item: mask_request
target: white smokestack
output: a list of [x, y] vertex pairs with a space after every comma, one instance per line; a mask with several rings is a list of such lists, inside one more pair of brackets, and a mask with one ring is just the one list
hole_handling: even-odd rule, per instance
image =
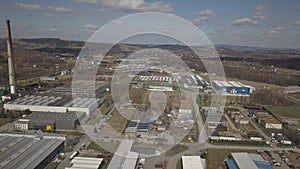
[[6, 30], [7, 46], [8, 62], [9, 78], [10, 92], [11, 94], [15, 94], [16, 92], [15, 82], [14, 69], [13, 55], [12, 46], [11, 32], [10, 25], [10, 21], [8, 20], [6, 20]]

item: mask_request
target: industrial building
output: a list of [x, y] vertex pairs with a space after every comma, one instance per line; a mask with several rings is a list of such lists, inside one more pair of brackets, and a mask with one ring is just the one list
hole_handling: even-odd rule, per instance
[[125, 137], [129, 137], [133, 138], [137, 136], [137, 132], [138, 122], [136, 121], [130, 121], [127, 128], [125, 130]]
[[95, 98], [79, 98], [71, 99], [73, 98], [69, 96], [65, 96], [33, 95], [25, 95], [27, 96], [20, 97], [14, 100], [8, 102], [4, 104], [4, 108], [8, 110], [24, 110], [29, 109], [30, 111], [45, 112], [53, 112], [64, 113], [68, 111], [81, 112], [85, 112], [88, 117], [90, 113], [94, 111], [104, 102], [105, 98], [105, 97], [99, 98], [101, 99]]
[[264, 159], [261, 155], [257, 154], [242, 152], [240, 153], [231, 153], [232, 157], [233, 157], [233, 161], [231, 160], [226, 160], [225, 162], [228, 168], [229, 169], [273, 169], [273, 168], [269, 163], [269, 162]]
[[120, 144], [112, 159], [109, 164], [107, 169], [135, 169], [137, 165], [138, 159], [138, 153], [130, 151], [133, 144], [133, 141], [131, 140], [123, 140]]
[[270, 114], [257, 114], [257, 121], [263, 126], [268, 129], [282, 129], [282, 123], [275, 118], [275, 117]]
[[254, 89], [253, 87], [249, 86], [247, 86], [239, 82], [231, 81], [227, 81], [216, 80], [212, 81], [212, 87], [217, 91], [226, 92], [224, 93], [232, 94], [249, 95], [251, 94]]
[[87, 119], [85, 112], [69, 112], [65, 113], [47, 112], [32, 112], [32, 113], [28, 115], [22, 119], [19, 119], [15, 124], [15, 129], [18, 130], [24, 131], [29, 129], [34, 130], [51, 131], [60, 130], [75, 130], [80, 124], [85, 122]]
[[137, 135], [142, 136], [148, 136], [149, 132], [150, 123], [148, 122], [139, 122], [137, 128]]
[[8, 134], [0, 133], [0, 152], [1, 150], [0, 157], [0, 163], [1, 169], [23, 168], [38, 169], [43, 168], [51, 162], [59, 153], [64, 151], [65, 138], [59, 137], [27, 135]]
[[208, 84], [201, 76], [197, 75], [192, 75], [189, 73], [179, 73], [177, 77], [175, 74], [174, 78], [175, 78], [177, 83], [179, 84], [183, 84], [184, 88], [196, 89], [200, 89], [204, 88], [208, 86]]
[[71, 161], [72, 167], [67, 167], [64, 169], [81, 169], [79, 168], [86, 169], [102, 169], [104, 167], [104, 163], [103, 158], [94, 158], [80, 157], [76, 157]]
[[204, 169], [205, 167], [205, 159], [201, 159], [200, 156], [182, 156], [182, 168], [185, 169]]

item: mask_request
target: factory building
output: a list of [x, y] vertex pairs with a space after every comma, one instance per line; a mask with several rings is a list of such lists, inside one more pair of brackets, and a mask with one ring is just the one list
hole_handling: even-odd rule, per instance
[[269, 163], [269, 162], [264, 159], [261, 155], [257, 154], [242, 152], [240, 153], [231, 153], [233, 160], [226, 160], [225, 162], [228, 168], [229, 169], [273, 169], [273, 168]]
[[112, 159], [109, 164], [107, 169], [135, 169], [137, 165], [138, 159], [138, 153], [130, 151], [133, 144], [133, 141], [131, 140], [123, 140], [120, 144]]
[[137, 136], [137, 132], [138, 122], [136, 121], [130, 121], [127, 128], [125, 130], [125, 137], [129, 137], [134, 138]]
[[247, 86], [239, 82], [231, 81], [226, 81], [214, 80], [212, 83], [212, 85], [215, 90], [225, 92], [231, 94], [237, 94], [246, 95], [250, 95], [254, 89], [253, 87], [249, 86]]
[[8, 169], [23, 168], [38, 169], [43, 168], [51, 162], [59, 153], [64, 151], [64, 145], [65, 141], [63, 138], [53, 137], [53, 138], [45, 136], [23, 135], [10, 134], [6, 134], [0, 133], [0, 140], [1, 141], [0, 148], [1, 151], [0, 156], [0, 163], [1, 169]]
[[270, 114], [257, 114], [257, 121], [263, 126], [268, 129], [282, 129], [282, 123], [275, 118], [275, 117]]
[[60, 130], [75, 130], [80, 124], [80, 122], [84, 121], [86, 118], [85, 112], [69, 112], [65, 113], [47, 112], [33, 112], [29, 115], [28, 115], [23, 119], [19, 119], [15, 124], [15, 129], [23, 131], [28, 129], [33, 130], [51, 131]]
[[103, 158], [94, 158], [80, 157], [76, 157], [71, 161], [72, 167], [67, 167], [64, 169], [78, 169], [82, 168], [87, 169], [102, 169], [104, 167], [104, 163]]
[[99, 98], [101, 99], [95, 98], [79, 98], [71, 99], [73, 98], [69, 96], [65, 96], [33, 95], [25, 95], [27, 96], [20, 97], [14, 100], [8, 102], [4, 104], [4, 108], [8, 110], [24, 110], [29, 109], [30, 111], [45, 112], [53, 112], [64, 113], [68, 111], [85, 112], [88, 117], [90, 113], [94, 111], [104, 102], [105, 98], [105, 97]]
[[205, 167], [205, 159], [201, 159], [200, 156], [182, 156], [182, 168], [185, 169], [204, 169]]
[[148, 122], [140, 122], [139, 124], [138, 122], [137, 131], [137, 135], [142, 136], [148, 136], [149, 132], [150, 123]]

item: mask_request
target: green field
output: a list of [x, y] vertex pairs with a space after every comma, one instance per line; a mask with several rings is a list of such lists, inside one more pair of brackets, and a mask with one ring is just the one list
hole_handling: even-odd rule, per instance
[[207, 163], [208, 169], [216, 169], [220, 167], [226, 168], [225, 166], [224, 159], [228, 159], [232, 152], [244, 152], [255, 153], [255, 150], [242, 150], [234, 149], [236, 150], [224, 149], [208, 149], [208, 156]]
[[104, 150], [99, 146], [99, 145], [94, 142], [91, 142], [87, 147], [88, 149], [92, 149], [99, 152], [102, 151]]
[[284, 106], [263, 106], [266, 108], [275, 115], [285, 117], [296, 118], [300, 118], [300, 107], [296, 107]]
[[177, 161], [179, 162], [176, 163], [176, 169], [182, 169], [182, 160], [181, 159]]

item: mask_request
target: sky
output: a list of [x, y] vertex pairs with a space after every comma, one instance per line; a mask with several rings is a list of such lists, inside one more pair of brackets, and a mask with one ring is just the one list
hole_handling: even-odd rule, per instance
[[[300, 48], [300, 1], [296, 0], [289, 0], [285, 1], [279, 0], [228, 0], [224, 1], [216, 0], [162, 0], [158, 1], [154, 0], [21, 0], [12, 0], [8, 1], [0, 0], [0, 33], [0, 37], [5, 37], [5, 20], [10, 18], [13, 38], [59, 38], [69, 40], [78, 40], [85, 41], [89, 39], [97, 30], [113, 20], [131, 14], [142, 12], [159, 12], [171, 14], [183, 18], [197, 26], [210, 40], [214, 44], [225, 44], [262, 47], [273, 47]], [[156, 29], [177, 29], [175, 25], [166, 25]], [[118, 19], [118, 24], [126, 28], [126, 23]], [[147, 21], [141, 21], [137, 20], [135, 24], [142, 24]]]

